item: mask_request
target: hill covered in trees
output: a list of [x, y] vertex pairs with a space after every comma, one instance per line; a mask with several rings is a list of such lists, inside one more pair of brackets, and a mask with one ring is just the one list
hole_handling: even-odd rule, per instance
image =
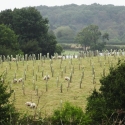
[[84, 28], [91, 24], [99, 26], [99, 28], [103, 34], [105, 32], [109, 33], [109, 42], [112, 43], [125, 43], [125, 15], [124, 17], [125, 11], [125, 6], [104, 5], [102, 5], [94, 3], [95, 4], [87, 5], [77, 5], [73, 4], [61, 6], [55, 6], [51, 7], [45, 6], [37, 6], [36, 8], [41, 14], [44, 18], [48, 18], [50, 26], [50, 29], [54, 31], [59, 42], [60, 41], [61, 43], [61, 39], [64, 43], [64, 39], [67, 42], [73, 42], [74, 40], [75, 35]]

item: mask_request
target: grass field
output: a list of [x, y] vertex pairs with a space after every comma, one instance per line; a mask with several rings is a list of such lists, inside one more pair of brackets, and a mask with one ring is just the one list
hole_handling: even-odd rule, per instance
[[[115, 65], [118, 61], [119, 58], [124, 58], [124, 56], [109, 56], [105, 57], [103, 56], [99, 56], [97, 57], [86, 57], [78, 59], [74, 58], [75, 59], [66, 59], [62, 60], [58, 59], [52, 60], [47, 59], [45, 60], [31, 60], [27, 61], [9, 62], [7, 61], [0, 63], [0, 74], [4, 73], [2, 72], [7, 72], [5, 83], [9, 83], [9, 86], [15, 91], [11, 97], [12, 101], [15, 98], [14, 102], [17, 109], [21, 112], [30, 112], [34, 113], [33, 109], [26, 107], [25, 102], [30, 101], [34, 102], [37, 104], [39, 103], [37, 110], [41, 111], [43, 116], [47, 116], [52, 114], [53, 110], [60, 106], [60, 102], [62, 99], [62, 103], [68, 101], [75, 105], [79, 106], [84, 110], [87, 102], [86, 98], [90, 95], [94, 88], [99, 89], [100, 85], [99, 78], [100, 80], [102, 73], [103, 75], [104, 69], [107, 76], [109, 69], [110, 65]], [[14, 77], [19, 78], [23, 77], [25, 79], [23, 83], [13, 83], [13, 79]], [[66, 76], [70, 76], [72, 73], [72, 80], [69, 86], [68, 88], [68, 82], [63, 78]], [[44, 75], [50, 75], [50, 79], [47, 81], [43, 80]], [[84, 72], [84, 76], [82, 80], [81, 89], [80, 86], [80, 82], [82, 74]], [[94, 80], [93, 72], [95, 72], [95, 78]], [[52, 77], [52, 71], [54, 72]], [[61, 90], [61, 85], [62, 87], [62, 93]], [[38, 91], [38, 96], [37, 94]]]

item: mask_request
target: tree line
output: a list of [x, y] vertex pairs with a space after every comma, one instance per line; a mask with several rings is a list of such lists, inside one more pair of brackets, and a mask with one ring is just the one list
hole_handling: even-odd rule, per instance
[[21, 53], [26, 54], [36, 54], [41, 53], [44, 55], [46, 55], [48, 53], [50, 53], [50, 55], [53, 55], [56, 50], [60, 52], [61, 51], [57, 48], [60, 47], [57, 42], [55, 35], [49, 29], [49, 22], [47, 18], [43, 18], [38, 10], [33, 7], [28, 7], [30, 8], [26, 8], [16, 9], [16, 7], [13, 11], [10, 9], [6, 9], [8, 10], [1, 11], [0, 16], [0, 54], [3, 55], [11, 54], [14, 55]]
[[[47, 17], [48, 18], [50, 23], [50, 27], [55, 33], [59, 42], [72, 43], [74, 40], [74, 36], [81, 30], [86, 27], [90, 25], [98, 25], [102, 33], [108, 32], [110, 35], [109, 39], [109, 43], [125, 43], [125, 17], [124, 15], [125, 11], [125, 7], [123, 6], [115, 6], [110, 4], [108, 5], [102, 5], [94, 3], [95, 4], [87, 5], [79, 5], [73, 4], [61, 6], [55, 6], [51, 7], [45, 6], [36, 6], [36, 9], [40, 12], [43, 17]], [[65, 34], [67, 34], [68, 39], [65, 38]], [[69, 32], [66, 31], [68, 30]]]
[[75, 42], [81, 45], [84, 49], [86, 52], [86, 47], [90, 47], [91, 50], [96, 50], [96, 49], [100, 50], [104, 49], [104, 48], [106, 44], [106, 40], [109, 40], [109, 35], [108, 33], [104, 33], [102, 34], [97, 25], [89, 25], [89, 26], [82, 29], [82, 31], [78, 32], [76, 36], [74, 38], [74, 32], [68, 26], [66, 27], [61, 27], [56, 30], [55, 34], [54, 31], [49, 28], [49, 21], [47, 18], [43, 18], [38, 10], [33, 7], [28, 7], [30, 8], [14, 9], [13, 11], [9, 9], [5, 10], [0, 13], [0, 44], [0, 54], [5, 56], [9, 54], [9, 55], [24, 54], [37, 54], [42, 53], [43, 55], [47, 55], [47, 53], [51, 53], [49, 54], [53, 56], [56, 51], [60, 55], [63, 49], [60, 45], [56, 42], [62, 39], [63, 40], [68, 40], [72, 39], [73, 36], [75, 41]]

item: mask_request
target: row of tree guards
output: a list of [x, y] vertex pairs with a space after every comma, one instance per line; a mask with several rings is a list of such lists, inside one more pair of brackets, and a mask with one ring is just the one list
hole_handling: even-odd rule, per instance
[[[77, 54], [75, 53], [71, 55], [70, 53], [66, 55], [67, 54], [62, 54], [62, 58], [63, 57], [62, 59], [75, 58], [83, 57], [87, 57], [100, 56], [107, 56], [112, 55], [110, 56], [115, 56], [120, 55], [118, 56], [125, 55], [125, 51], [124, 49], [114, 50], [111, 49], [110, 51], [106, 50], [104, 50], [101, 52], [97, 50], [95, 51], [79, 51]], [[49, 53], [46, 54], [48, 55], [42, 55], [42, 53], [41, 53], [37, 55], [33, 54], [27, 55], [29, 54], [22, 55], [18, 54], [20, 55], [16, 55], [16, 57], [13, 57], [13, 55], [8, 56], [0, 55], [0, 64], [3, 60], [3, 62], [6, 61], [12, 61], [12, 58], [15, 58], [17, 62], [18, 61], [23, 61], [34, 60], [38, 60], [53, 59], [58, 59], [58, 55], [59, 57], [58, 53], [54, 53], [54, 56], [51, 56], [51, 58]]]
[[[40, 65], [39, 63], [37, 67], [37, 71], [35, 74], [34, 66], [36, 61], [36, 55], [34, 54], [30, 55], [24, 54], [26, 55], [16, 55], [16, 59], [15, 63], [16, 65], [16, 69], [17, 71], [19, 67], [18, 65], [18, 61], [23, 61], [23, 67], [25, 63], [24, 63], [26, 60], [26, 67], [24, 71], [23, 78], [22, 87], [23, 95], [25, 95], [25, 84], [24, 84], [27, 78], [26, 72], [27, 72], [29, 68], [28, 61], [33, 61], [33, 66], [32, 73], [33, 79], [32, 81], [33, 89], [36, 93], [37, 97], [39, 95], [38, 88], [38, 87], [35, 82], [37, 81], [37, 72], [41, 72], [40, 71]], [[96, 51], [87, 51], [85, 52], [81, 51], [77, 56], [78, 60], [79, 58], [79, 62], [78, 69], [81, 70], [82, 68], [81, 77], [79, 83], [79, 87], [82, 88], [82, 82], [84, 78], [84, 67], [81, 68], [81, 64], [80, 62], [81, 58], [98, 56], [98, 61], [100, 65], [100, 67], [104, 66], [103, 70], [102, 75], [105, 76], [105, 63], [103, 64], [101, 60], [99, 51], [98, 50]], [[104, 57], [104, 59], [108, 59], [108, 62], [110, 66], [113, 66], [113, 63], [110, 59], [109, 61], [109, 56], [113, 55], [115, 59], [117, 55], [118, 56], [123, 56], [125, 55], [125, 51], [123, 50], [106, 51], [108, 50], [104, 51], [103, 50], [102, 54]], [[39, 55], [38, 53], [38, 60], [41, 60], [41, 66], [44, 62], [45, 64], [45, 60], [50, 59], [50, 63], [51, 77], [54, 77], [54, 69], [52, 65], [53, 61], [53, 57], [50, 58], [49, 53], [47, 53], [47, 56], [42, 56], [41, 52]], [[76, 57], [76, 55], [75, 54], [71, 55], [69, 54], [68, 56], [70, 57], [69, 60], [70, 58], [69, 65], [70, 70], [71, 68], [70, 76], [69, 74], [70, 79], [71, 80], [67, 81], [67, 92], [70, 85], [70, 84], [72, 81], [72, 76], [74, 73], [74, 66], [70, 66], [72, 65], [72, 59]], [[6, 58], [4, 55], [1, 55], [0, 58], [0, 63], [1, 67], [3, 66], [3, 62], [7, 61], [9, 64], [9, 68], [11, 71], [11, 63], [14, 63], [10, 61], [12, 60], [10, 59], [15, 58], [11, 55], [10, 57], [9, 54]], [[63, 55], [63, 58], [61, 58], [60, 61], [60, 70], [61, 68], [60, 77], [62, 78], [64, 77], [64, 73], [66, 73], [67, 67], [65, 66], [64, 65], [63, 70], [61, 66], [62, 62], [63, 59], [68, 58], [67, 57], [67, 55]], [[90, 65], [92, 68], [92, 83], [94, 84], [96, 83], [95, 76], [95, 69], [92, 61], [91, 58], [89, 60]], [[63, 90], [63, 85], [61, 82], [59, 85], [59, 76], [57, 76], [57, 81], [56, 79], [57, 87], [61, 86], [60, 87], [60, 91], [62, 94]], [[47, 78], [45, 82], [46, 92], [48, 91], [48, 80]], [[42, 68], [41, 75], [42, 73], [42, 77], [44, 77], [44, 75], [48, 75], [49, 74], [44, 74], [44, 70]], [[55, 59], [58, 59], [58, 55], [56, 52], [54, 55]], [[5, 74], [9, 73], [8, 72], [8, 67], [6, 67], [5, 70]], [[9, 83], [10, 91], [12, 90], [12, 86], [10, 82]], [[13, 77], [15, 78], [17, 77], [16, 70]], [[15, 98], [15, 90], [14, 92], [14, 100]], [[4, 77], [3, 78], [4, 80]]]

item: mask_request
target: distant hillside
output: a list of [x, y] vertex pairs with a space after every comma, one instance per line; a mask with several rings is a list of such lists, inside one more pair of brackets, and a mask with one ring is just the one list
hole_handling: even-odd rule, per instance
[[91, 24], [98, 25], [102, 33], [104, 32], [108, 32], [110, 37], [110, 42], [118, 42], [116, 43], [124, 42], [125, 44], [125, 6], [104, 5], [101, 5], [94, 3], [96, 4], [88, 5], [77, 5], [73, 4], [62, 6], [46, 7], [48, 6], [37, 6], [36, 9], [38, 9], [43, 17], [44, 17], [48, 18], [50, 25], [50, 29], [52, 29], [54, 31], [59, 31], [59, 27], [67, 27], [71, 29], [73, 31], [72, 34], [70, 37], [74, 36], [73, 32], [76, 33], [75, 34], [81, 30], [85, 27]]

